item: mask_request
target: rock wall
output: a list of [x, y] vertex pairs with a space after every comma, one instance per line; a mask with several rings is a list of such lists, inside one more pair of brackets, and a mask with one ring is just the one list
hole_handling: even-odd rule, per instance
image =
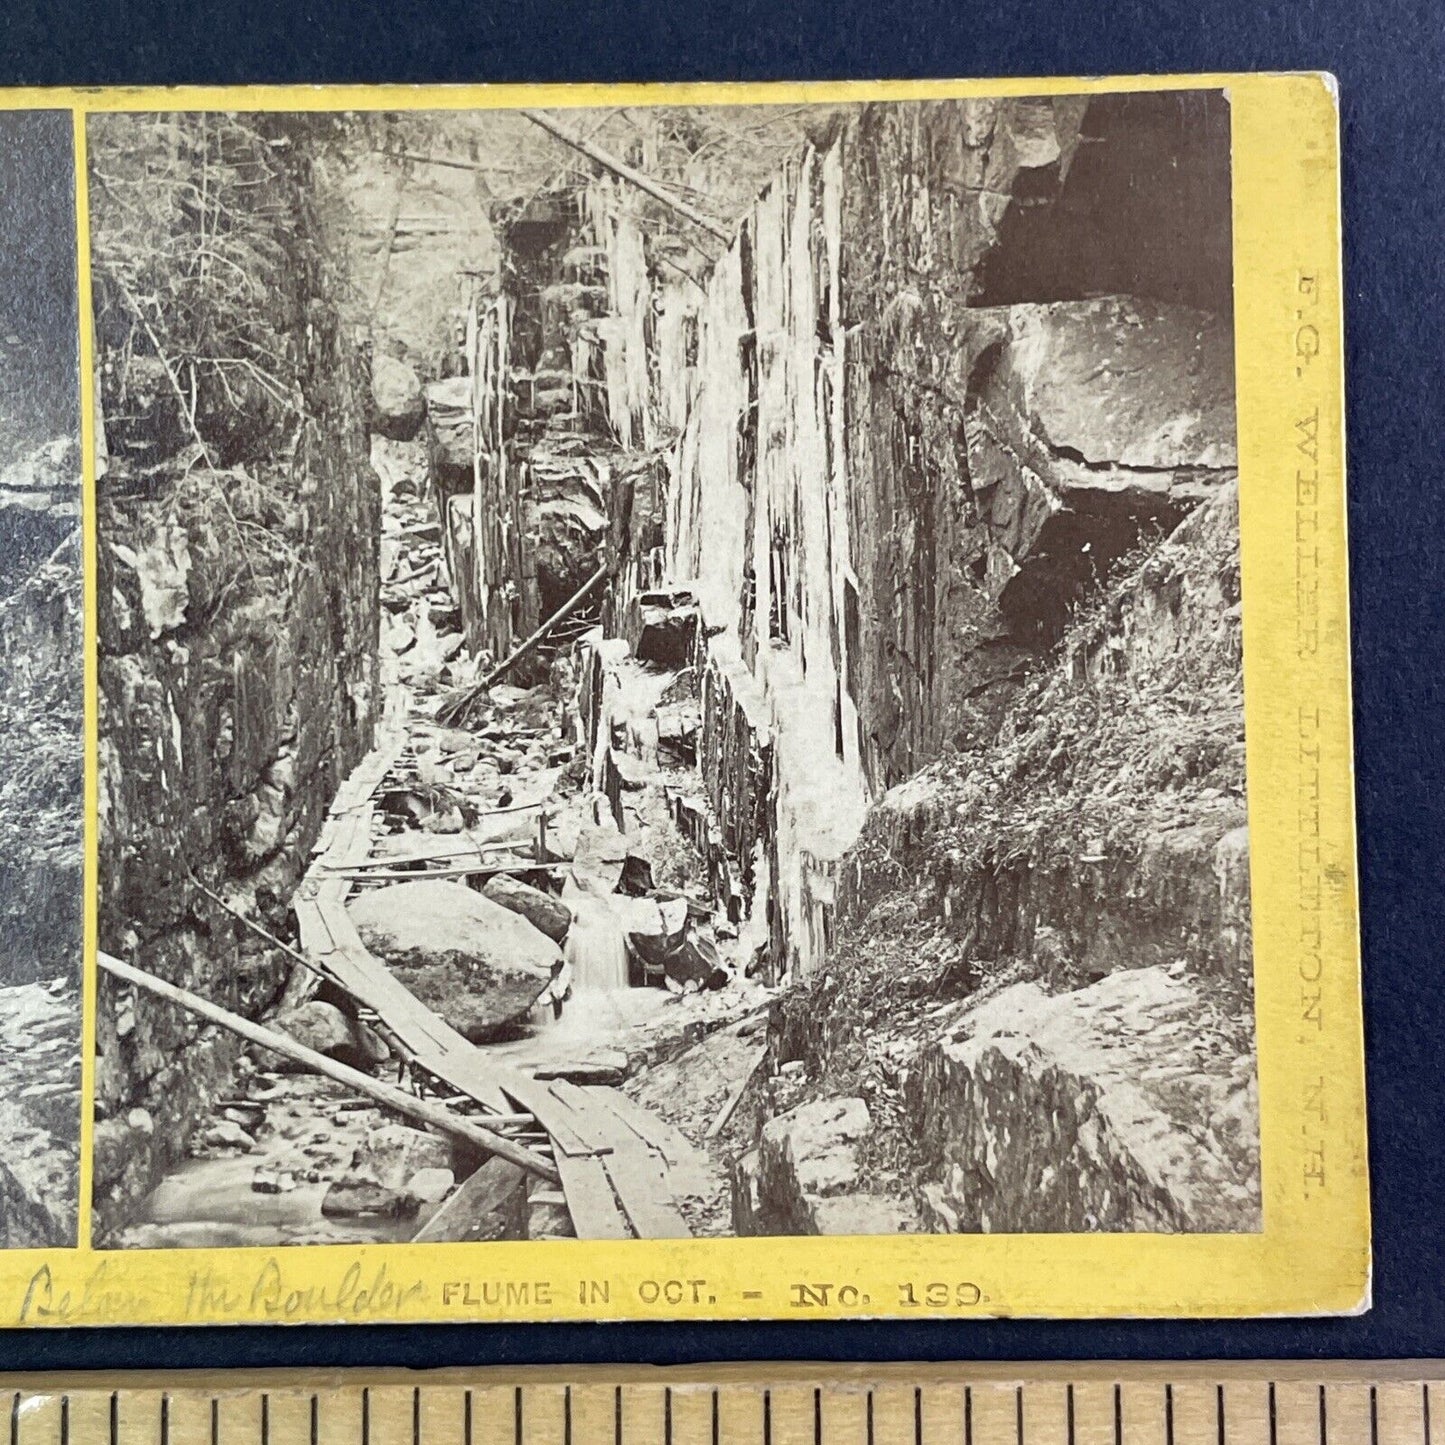
[[1047, 666], [1022, 683], [989, 742], [951, 751], [882, 797], [840, 871], [833, 950], [827, 970], [781, 1004], [773, 1042], [778, 1058], [805, 1060], [815, 1093], [861, 1092], [875, 1112], [891, 1111], [924, 1227], [939, 1231], [1248, 1230], [1259, 1228], [1260, 1195], [1240, 629], [1237, 499], [1232, 483], [1195, 508], [1163, 541], [1145, 541], [1069, 623]]
[[[1201, 282], [1212, 256], [1228, 266], [1227, 111], [1220, 98], [1198, 104], [1161, 97], [1152, 114], [1066, 99], [866, 107], [845, 114], [766, 189], [701, 293], [673, 276], [658, 282], [651, 305], [655, 416], [672, 427], [664, 577], [696, 592], [705, 640], [698, 683], [714, 714], [754, 730], [750, 746], [702, 747], [702, 769], [719, 827], [743, 860], [766, 853], [775, 969], [810, 971], [827, 953], [839, 867], [875, 798], [947, 750], [991, 739], [1025, 677], [1058, 642], [1073, 608], [1142, 537], [1166, 531], [1234, 478], [1232, 342], [1227, 289]], [[1062, 225], [1118, 172], [1116, 235], [1097, 234], [1069, 274], [1017, 215], [1041, 209]], [[1208, 218], [1169, 263], [1150, 249], [1161, 230], [1175, 234], [1192, 201], [1170, 177], [1182, 165], [1206, 173], [1195, 209]], [[758, 808], [743, 759], [771, 753], [768, 796]], [[1121, 269], [1116, 252], [1124, 241], [1148, 261]], [[1097, 296], [1100, 284], [1140, 290]]]
[[1247, 1232], [1261, 1228], [1255, 1055], [1233, 1019], [1216, 1011], [1207, 994], [1181, 972], [1158, 967], [1123, 970], [1083, 989], [1055, 994], [1032, 982], [1017, 983], [962, 1013], [924, 1052], [909, 1091], [929, 1176], [922, 1188], [926, 1220], [936, 1232]]
[[1099, 978], [1120, 968], [1181, 964], [1245, 999], [1252, 969], [1240, 631], [1237, 490], [1232, 483], [1190, 514], [1164, 541], [1145, 545], [1099, 598], [1070, 624], [1050, 666], [1024, 684], [990, 742], [954, 751], [884, 795], [874, 809], [843, 873], [839, 925], [847, 937], [867, 937], [874, 909], [897, 895], [902, 879], [922, 890], [924, 912], [941, 919], [964, 953], [974, 960], [1036, 959], [1039, 972], [1058, 985]]
[[[934, 1229], [1250, 1229], [1258, 1224], [1247, 830], [1245, 826], [1226, 100], [1218, 95], [869, 106], [843, 114], [767, 187], [702, 289], [659, 277], [651, 301], [655, 431], [671, 435], [663, 580], [698, 600], [699, 765], [712, 826], [767, 909], [774, 970], [804, 984], [782, 1003], [774, 1056], [806, 1061], [817, 1106], [858, 1094], [878, 1119], [859, 1178], [890, 1177]], [[804, 1129], [774, 1119], [738, 1179], [740, 1228], [821, 1230]], [[1183, 1016], [1217, 1021], [1218, 1047], [1200, 1048], [1180, 1030]], [[936, 1015], [962, 998], [986, 1012], [948, 1034]], [[620, 325], [609, 346], [638, 346]]]
[[[288, 163], [252, 192], [256, 224], [273, 227], [260, 324], [291, 363], [288, 391], [248, 410], [244, 391], [205, 455], [174, 436], [163, 394], [149, 413], [116, 377], [135, 338], [113, 284], [96, 286], [109, 468], [98, 484], [100, 747], [100, 947], [241, 1013], [254, 1017], [280, 993], [290, 965], [207, 896], [199, 883], [284, 938], [291, 932], [286, 908], [337, 785], [368, 748], [377, 705], [379, 484], [368, 460], [365, 376], [336, 319], [337, 278], [324, 263], [324, 241], [307, 200], [305, 133], [290, 138]], [[147, 996], [120, 989], [103, 975], [99, 1008], [94, 1200], [101, 1239], [185, 1151], [189, 1132], [229, 1075], [237, 1044]], [[125, 260], [103, 210], [95, 219], [97, 268]], [[93, 139], [92, 156], [106, 164], [108, 132]]]
[[65, 479], [49, 476], [43, 489], [27, 491], [2, 519], [17, 541], [0, 598], [0, 839], [4, 842], [0, 876], [0, 985], [63, 977], [78, 984], [81, 972], [83, 781], [82, 577], [78, 515], [80, 483], [77, 454], [73, 446], [62, 450], [72, 469]]
[[[448, 563], [470, 647], [500, 659], [578, 591], [601, 562], [613, 468], [624, 463], [630, 436], [619, 443], [608, 427], [595, 330], [606, 307], [605, 258], [590, 244], [580, 194], [548, 192], [492, 218], [505, 250], [504, 287], [498, 296], [477, 299], [470, 312], [465, 345], [466, 375], [428, 389], [434, 445], [433, 475], [444, 524]], [[585, 613], [595, 619], [599, 600], [593, 597]]]
[[0, 585], [0, 1040], [0, 1249], [74, 1244], [79, 1166], [81, 993], [83, 926], [83, 584], [78, 524], [80, 485], [78, 448], [64, 441], [43, 448], [0, 473], [0, 523], [8, 539]]
[[1235, 474], [1228, 184], [1229, 108], [1218, 93], [1116, 98], [1017, 99], [838, 108], [766, 187], [698, 281], [698, 238], [609, 179], [535, 203], [508, 238], [518, 275], [545, 274], [527, 317], [513, 317], [511, 344], [535, 397], [542, 382], [555, 415], [631, 455], [663, 459], [662, 497], [640, 512], [612, 495], [608, 553], [617, 570], [603, 620], [633, 644], [646, 595], [689, 596], [699, 616], [692, 678], [702, 719], [697, 752], [709, 819], [689, 831], [722, 841], [752, 908], [766, 911], [774, 975], [810, 973], [827, 957], [846, 859], [875, 803], [940, 757], [992, 744], [1030, 678], [1056, 653], [1073, 613], [1137, 547], [1174, 530], [1195, 507], [1229, 490]]

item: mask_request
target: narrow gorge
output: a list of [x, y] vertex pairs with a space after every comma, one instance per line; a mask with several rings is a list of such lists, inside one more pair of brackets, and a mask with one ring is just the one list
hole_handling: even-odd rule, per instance
[[1227, 98], [1211, 91], [842, 106], [380, 116], [102, 116], [91, 121], [93, 291], [104, 448], [98, 522], [101, 840], [95, 1218], [100, 1242], [126, 1246], [632, 1236], [1258, 1230], [1260, 1199], [1242, 676]]

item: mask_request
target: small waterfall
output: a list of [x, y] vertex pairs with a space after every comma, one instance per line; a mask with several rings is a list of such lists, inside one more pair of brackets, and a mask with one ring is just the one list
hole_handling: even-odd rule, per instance
[[566, 898], [574, 916], [564, 947], [564, 956], [571, 971], [573, 994], [623, 991], [629, 988], [629, 958], [627, 941], [621, 920], [607, 898], [577, 893]]

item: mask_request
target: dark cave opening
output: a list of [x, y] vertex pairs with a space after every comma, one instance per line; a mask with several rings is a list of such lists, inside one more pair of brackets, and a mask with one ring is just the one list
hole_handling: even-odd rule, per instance
[[1128, 294], [1200, 308], [1228, 317], [1232, 310], [1231, 137], [1229, 103], [1223, 91], [1168, 91], [1094, 97], [1086, 107], [1077, 148], [1061, 162], [1019, 174], [1012, 201], [999, 228], [999, 243], [982, 264], [973, 305], [992, 306], [1031, 302], [1080, 300], [1108, 294]]
[[[1077, 145], [1052, 164], [1020, 172], [994, 247], [982, 262], [971, 304], [979, 308], [1082, 303], [1119, 295], [1207, 312], [1229, 324], [1232, 316], [1231, 132], [1229, 102], [1223, 91], [1165, 91], [1092, 97], [1082, 117]], [[997, 601], [1012, 641], [1044, 651], [1056, 646], [1081, 598], [1108, 581], [1119, 560], [1148, 537], [1166, 535], [1190, 509], [1120, 463], [1090, 459], [1057, 438], [1049, 439], [1051, 458], [1072, 470], [1083, 466], [1100, 472], [1099, 486], [1069, 485], [1061, 508], [1046, 519]], [[993, 343], [975, 359], [967, 384], [971, 428], [985, 412], [994, 418], [1011, 408], [1007, 344]]]

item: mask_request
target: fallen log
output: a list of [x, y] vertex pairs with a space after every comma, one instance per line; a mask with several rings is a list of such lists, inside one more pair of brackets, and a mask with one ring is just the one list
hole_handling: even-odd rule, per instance
[[370, 867], [362, 869], [350, 868], [327, 873], [327, 877], [350, 882], [412, 882], [420, 880], [452, 879], [485, 876], [490, 877], [523, 873], [544, 873], [555, 875], [565, 870], [565, 864], [540, 864], [534, 859], [512, 859], [499, 862], [489, 862], [423, 870], [389, 869]]
[[655, 181], [586, 138], [574, 135], [545, 112], [523, 107], [519, 113], [538, 126], [617, 176], [633, 185], [726, 245], [730, 244], [732, 238], [726, 229], [668, 191]]
[[728, 1124], [752, 1081], [765, 1060], [767, 1051], [765, 1047], [760, 1047], [756, 1057], [729, 1095], [703, 1136], [710, 1141], [716, 1138]]
[[568, 599], [527, 638], [482, 678], [448, 697], [436, 711], [436, 721], [443, 726], [463, 726], [475, 705], [486, 697], [491, 687], [537, 646], [554, 627], [571, 615], [609, 574], [609, 568], [605, 563]]
[[287, 1037], [101, 951], [96, 957], [100, 967], [119, 979], [139, 987], [280, 1056], [288, 1058], [394, 1110], [551, 1181], [561, 1182], [556, 1166], [499, 1133], [357, 1070], [326, 1057]]

